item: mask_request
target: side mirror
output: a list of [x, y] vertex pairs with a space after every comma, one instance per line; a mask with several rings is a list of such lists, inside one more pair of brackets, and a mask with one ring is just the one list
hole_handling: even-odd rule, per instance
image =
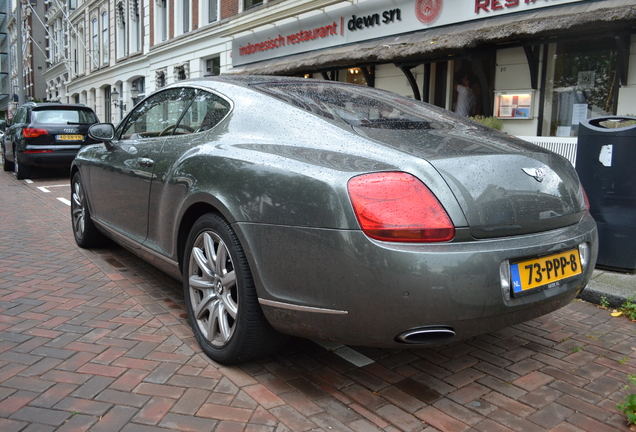
[[101, 141], [105, 144], [108, 149], [111, 149], [112, 147], [111, 143], [114, 138], [115, 130], [114, 126], [110, 123], [97, 123], [90, 126], [88, 130], [88, 136], [94, 140]]

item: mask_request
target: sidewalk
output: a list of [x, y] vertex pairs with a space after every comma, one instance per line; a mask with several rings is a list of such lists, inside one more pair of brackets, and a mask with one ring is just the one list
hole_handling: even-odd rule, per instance
[[[274, 356], [232, 367], [217, 364], [202, 354], [187, 323], [181, 284], [116, 246], [92, 250], [79, 249], [74, 243], [67, 200], [71, 189], [66, 178], [35, 179], [33, 184], [18, 181], [9, 173], [0, 173], [0, 431], [5, 432], [121, 432], [297, 432], [313, 431], [368, 432], [512, 432], [630, 432], [624, 415], [615, 406], [636, 389], [626, 387], [629, 375], [636, 375], [636, 324], [580, 299], [543, 317], [451, 345], [426, 349], [394, 350], [348, 347], [327, 349], [309, 340], [295, 340]], [[632, 289], [636, 277], [597, 271], [589, 288], [620, 283]]]
[[619, 307], [628, 300], [636, 298], [636, 274], [630, 273], [623, 273], [596, 269], [587, 287], [580, 293], [579, 298], [598, 305], [607, 304], [608, 307], [615, 308]]

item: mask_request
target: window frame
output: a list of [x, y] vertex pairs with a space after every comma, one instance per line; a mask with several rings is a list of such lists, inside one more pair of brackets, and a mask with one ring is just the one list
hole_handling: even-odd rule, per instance
[[102, 64], [105, 65], [109, 64], [109, 56], [110, 52], [109, 47], [109, 18], [108, 11], [103, 11], [101, 15], [101, 22], [102, 26], [101, 35], [101, 46], [102, 50], [101, 57]]

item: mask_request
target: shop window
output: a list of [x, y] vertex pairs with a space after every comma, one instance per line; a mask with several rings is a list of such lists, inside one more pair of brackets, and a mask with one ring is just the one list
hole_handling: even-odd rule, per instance
[[365, 77], [360, 68], [350, 68], [347, 70], [346, 81], [348, 83], [350, 83], [362, 85], [367, 85], [367, 81]]
[[571, 43], [559, 43], [550, 46], [550, 54], [548, 58], [548, 73], [546, 87], [546, 95], [551, 95], [551, 104], [546, 104], [546, 112], [544, 117], [550, 124], [544, 122], [543, 131], [544, 135], [573, 137], [578, 136], [578, 126], [580, 121], [590, 118], [615, 114], [616, 106], [616, 91], [618, 87], [618, 54], [614, 40], [607, 39], [598, 42], [590, 41]]

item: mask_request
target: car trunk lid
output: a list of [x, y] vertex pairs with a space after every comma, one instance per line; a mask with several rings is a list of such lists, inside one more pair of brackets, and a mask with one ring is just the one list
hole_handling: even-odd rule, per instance
[[404, 130], [391, 134], [379, 129], [365, 128], [356, 128], [357, 132], [396, 148], [427, 160], [441, 175], [448, 184], [464, 213], [473, 237], [482, 239], [526, 234], [545, 231], [575, 224], [582, 218], [586, 210], [584, 198], [575, 170], [565, 158], [533, 145], [497, 132], [493, 132], [479, 127], [460, 127], [453, 130], [423, 132]]

